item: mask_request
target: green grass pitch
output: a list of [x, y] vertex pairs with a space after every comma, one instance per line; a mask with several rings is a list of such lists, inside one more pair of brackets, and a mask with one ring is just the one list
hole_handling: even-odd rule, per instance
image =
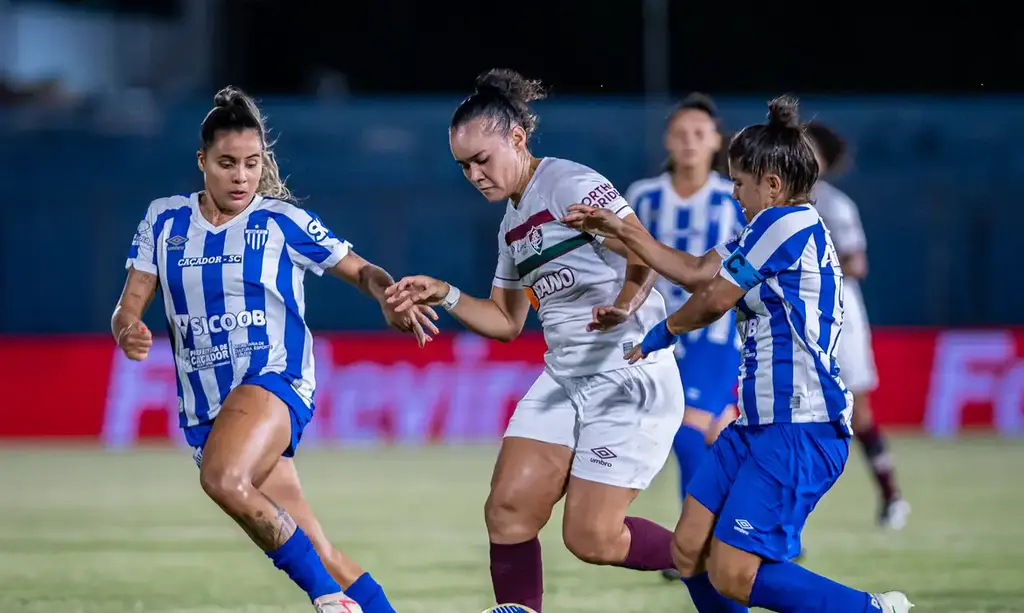
[[[307, 613], [312, 610], [305, 598], [201, 492], [191, 454], [184, 450], [138, 450], [121, 453], [76, 449], [6, 446], [0, 452], [0, 613]], [[845, 475], [813, 514], [804, 536], [808, 567], [857, 587], [875, 591], [898, 589], [906, 591], [922, 613], [959, 612], [995, 613], [1024, 610], [1024, 443], [979, 438], [942, 442], [908, 438], [893, 441], [900, 479], [915, 510], [905, 531], [885, 534], [875, 527], [876, 498], [858, 449], [854, 449]], [[301, 450], [297, 461], [309, 497], [333, 540], [375, 574], [400, 612], [478, 613], [491, 603], [482, 509], [495, 450], [487, 446], [417, 449]], [[545, 547], [547, 613], [651, 613], [692, 611], [684, 586], [666, 583], [656, 574], [586, 566], [566, 552], [560, 541], [558, 514], [541, 536]], [[673, 460], [656, 482], [635, 504], [633, 512], [674, 526], [678, 508]]]

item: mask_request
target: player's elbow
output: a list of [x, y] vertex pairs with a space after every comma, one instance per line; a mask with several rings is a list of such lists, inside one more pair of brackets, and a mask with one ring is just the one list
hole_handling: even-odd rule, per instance
[[716, 288], [717, 284], [707, 283], [699, 291], [700, 303], [706, 306], [704, 310], [712, 321], [716, 320], [731, 309], [735, 305], [735, 301], [729, 292], [719, 290], [725, 289], [720, 286]]

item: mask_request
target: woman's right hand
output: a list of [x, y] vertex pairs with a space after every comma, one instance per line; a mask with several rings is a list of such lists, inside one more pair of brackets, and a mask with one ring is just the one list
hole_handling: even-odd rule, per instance
[[402, 312], [416, 305], [437, 305], [445, 298], [450, 290], [450, 285], [446, 282], [424, 275], [417, 275], [402, 278], [385, 290], [388, 304], [393, 306], [395, 312]]
[[153, 337], [151, 332], [148, 328], [140, 319], [123, 328], [117, 338], [117, 344], [128, 358], [134, 361], [141, 361], [147, 358], [153, 341]]

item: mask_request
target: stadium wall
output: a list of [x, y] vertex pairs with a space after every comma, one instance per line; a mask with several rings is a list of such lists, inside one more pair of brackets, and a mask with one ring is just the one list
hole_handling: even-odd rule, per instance
[[[1024, 200], [1024, 147], [1024, 103], [1019, 99], [920, 98], [805, 98], [803, 114], [831, 123], [852, 143], [857, 162], [838, 182], [860, 205], [867, 231], [872, 271], [863, 287], [874, 324], [959, 326], [1023, 324], [1024, 285], [1006, 282], [1003, 263], [1017, 260], [1017, 243], [1016, 204]], [[200, 179], [195, 162], [199, 123], [210, 103], [199, 99], [164, 108], [87, 106], [73, 111], [28, 108], [0, 112], [0, 157], [6, 214], [0, 234], [0, 333], [62, 333], [103, 332], [123, 281], [123, 262], [131, 237], [148, 203], [156, 197], [196, 190]], [[397, 274], [428, 273], [446, 278], [473, 293], [487, 292], [493, 269], [501, 206], [488, 205], [465, 181], [449, 155], [445, 130], [457, 98], [443, 99], [361, 99], [340, 105], [307, 100], [265, 100], [283, 168], [296, 192], [360, 252]], [[667, 107], [651, 108], [634, 99], [557, 97], [540, 105], [542, 120], [534, 147], [539, 154], [573, 158], [601, 170], [623, 191], [630, 182], [655, 171], [661, 158], [659, 134]], [[383, 327], [378, 308], [338, 282], [311, 280], [308, 287], [310, 325], [317, 330], [371, 330]], [[727, 129], [764, 119], [764, 99], [722, 99], [721, 105]], [[159, 300], [146, 320], [157, 330], [163, 327]]]
[[[443, 335], [421, 350], [406, 337], [385, 333], [320, 334], [316, 342], [317, 414], [304, 436], [303, 445], [455, 444], [498, 441], [514, 406], [543, 369], [544, 338], [533, 332], [509, 344], [490, 342], [466, 333]], [[144, 443], [185, 444], [178, 431], [178, 413], [172, 356], [167, 339], [158, 339], [149, 359], [141, 364], [125, 359], [108, 337], [90, 335], [62, 337], [9, 337], [0, 341], [0, 386], [6, 391], [0, 422], [0, 439], [84, 441], [119, 449]], [[951, 437], [970, 430], [993, 431], [1007, 437], [1024, 437], [1024, 329], [942, 330], [923, 328], [878, 328], [873, 337], [881, 384], [873, 399], [877, 421], [887, 427], [921, 431], [935, 437]]]

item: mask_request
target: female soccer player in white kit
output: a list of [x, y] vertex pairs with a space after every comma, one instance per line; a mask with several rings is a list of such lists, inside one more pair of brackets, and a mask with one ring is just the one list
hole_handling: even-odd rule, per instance
[[[866, 252], [867, 242], [856, 204], [844, 192], [819, 177], [811, 193], [812, 200], [830, 233], [844, 274], [844, 315], [843, 340], [839, 347], [837, 357], [843, 379], [854, 397], [853, 430], [867, 459], [880, 493], [879, 523], [883, 528], [903, 529], [910, 511], [910, 505], [902, 497], [896, 481], [893, 463], [886, 438], [875, 422], [870, 399], [878, 384], [867, 311], [859, 283], [867, 275], [868, 265]], [[822, 174], [839, 171], [846, 160], [846, 144], [832, 129], [820, 122], [811, 121], [807, 128]]]
[[196, 460], [203, 489], [308, 596], [319, 613], [395, 613], [384, 592], [372, 577], [331, 545], [305, 499], [292, 458], [304, 428], [313, 415], [314, 369], [311, 334], [304, 321], [303, 275], [308, 271], [320, 276], [325, 272], [346, 280], [381, 302], [388, 324], [416, 334], [421, 345], [431, 339], [422, 326], [437, 332], [421, 307], [400, 315], [386, 304], [384, 291], [393, 281], [387, 273], [353, 253], [351, 244], [335, 236], [317, 216], [294, 205], [269, 149], [263, 119], [252, 99], [231, 86], [216, 94], [215, 105], [203, 121], [198, 162], [206, 183], [202, 192], [154, 200], [137, 230], [127, 259], [128, 278], [112, 319], [112, 332], [129, 359], [145, 360], [153, 340], [141, 318], [161, 285], [175, 359], [180, 423]]
[[565, 220], [570, 225], [620, 239], [626, 247], [665, 276], [694, 289], [693, 298], [651, 331], [629, 357], [635, 361], [673, 344], [679, 335], [706, 326], [735, 307], [743, 340], [739, 401], [740, 418], [722, 432], [690, 483], [673, 544], [673, 556], [699, 613], [740, 612], [751, 606], [787, 613], [864, 613], [868, 612], [907, 613], [912, 606], [902, 592], [871, 594], [842, 585], [791, 562], [800, 550], [800, 535], [810, 512], [841, 475], [850, 450], [852, 397], [841, 380], [835, 358], [842, 325], [843, 279], [838, 258], [821, 218], [810, 203], [810, 192], [819, 171], [810, 142], [797, 122], [796, 101], [786, 96], [771, 102], [767, 123], [747, 127], [732, 139], [727, 153], [736, 196], [750, 222], [740, 236], [698, 257], [666, 247], [642, 230], [631, 228], [603, 210], [577, 205]]
[[505, 216], [498, 233], [498, 261], [489, 299], [477, 299], [440, 280], [422, 276], [404, 278], [387, 291], [400, 312], [417, 304], [440, 304], [469, 329], [488, 338], [510, 341], [521, 333], [531, 304], [537, 309], [548, 347], [545, 370], [517, 407], [506, 430], [484, 512], [490, 539], [491, 574], [497, 603], [515, 603], [540, 611], [543, 591], [539, 532], [548, 520], [554, 505], [565, 495], [563, 538], [567, 548], [583, 561], [647, 571], [672, 567], [670, 531], [647, 520], [625, 516], [628, 506], [662, 468], [683, 415], [684, 399], [677, 366], [669, 349], [656, 352], [630, 367], [623, 357], [665, 313], [664, 300], [652, 288], [651, 270], [627, 253], [626, 263], [594, 236], [559, 223], [571, 204], [582, 202], [605, 208], [629, 225], [641, 226], [631, 209], [608, 180], [590, 168], [568, 160], [533, 157], [526, 144], [537, 120], [527, 103], [541, 95], [539, 85], [507, 70], [493, 70], [478, 78], [476, 92], [460, 104], [451, 121], [450, 150], [470, 182], [491, 202], [507, 201]]

